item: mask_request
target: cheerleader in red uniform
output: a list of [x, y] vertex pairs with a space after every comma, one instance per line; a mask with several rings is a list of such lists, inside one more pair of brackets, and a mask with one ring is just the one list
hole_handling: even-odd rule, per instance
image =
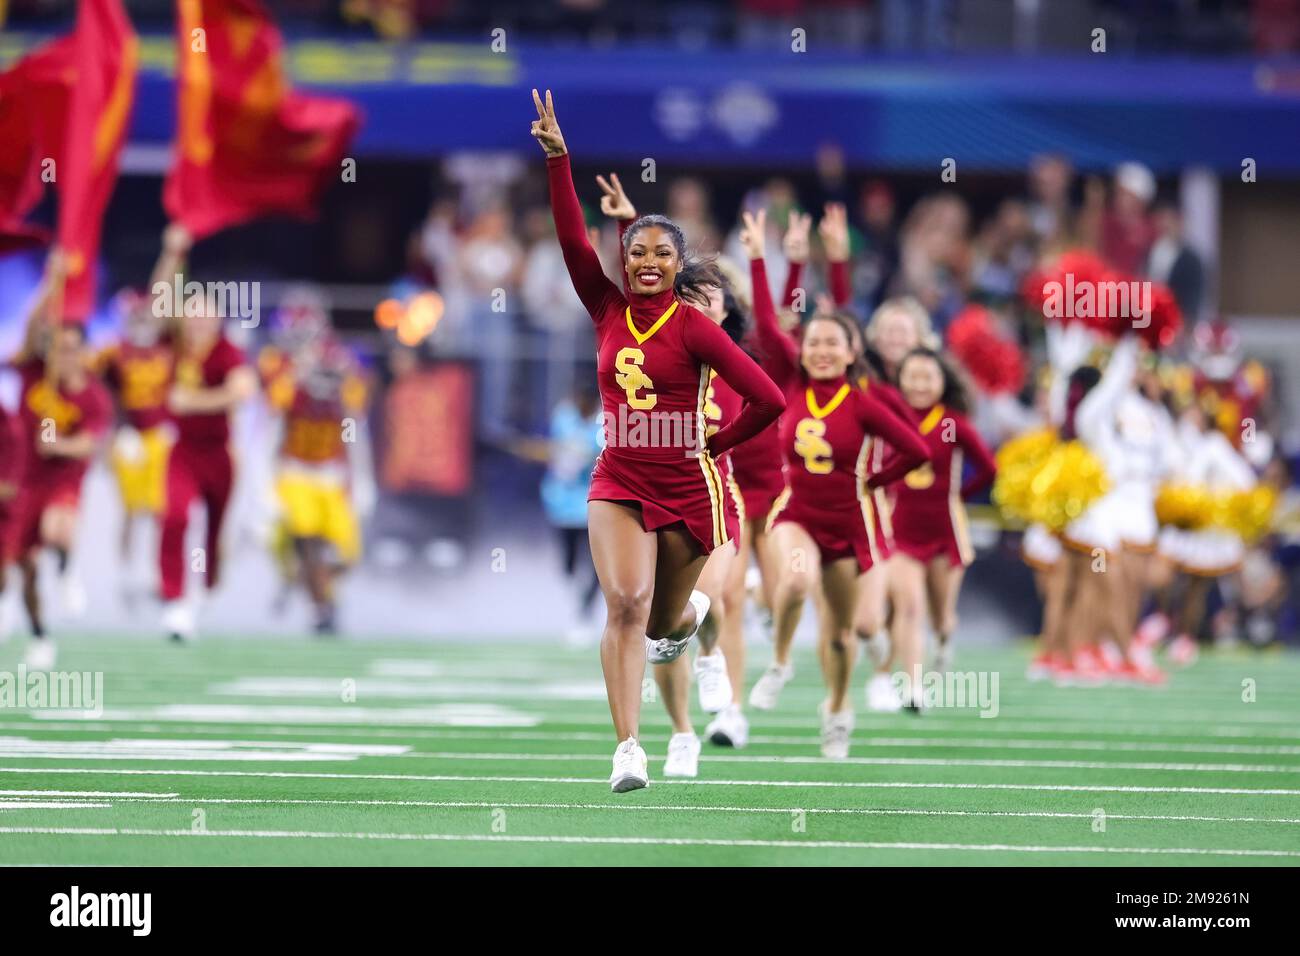
[[[889, 674], [894, 662], [909, 673], [921, 664], [921, 645], [901, 640], [887, 629], [890, 608], [905, 605], [920, 612], [924, 598], [921, 589], [901, 590], [892, 580], [889, 569], [894, 548], [894, 522], [891, 487], [879, 485], [870, 490], [863, 489], [864, 506], [874, 531], [876, 558], [871, 568], [859, 577], [859, 590], [854, 629], [866, 648], [873, 670], [865, 688], [866, 705], [871, 711], [896, 712], [904, 705]], [[882, 305], [872, 317], [864, 344], [855, 321], [845, 315], [854, 334], [853, 349], [866, 358], [866, 375], [859, 383], [905, 422], [911, 422], [911, 411], [896, 388], [898, 367], [908, 351], [934, 339], [928, 315], [913, 299], [894, 299]], [[828, 282], [832, 301], [837, 309], [847, 309], [852, 297], [849, 269], [850, 243], [846, 209], [841, 204], [829, 203], [817, 228], [828, 260]], [[864, 478], [880, 473], [891, 450], [886, 442], [875, 441], [864, 464]]]
[[[896, 487], [895, 510], [895, 557], [890, 573], [908, 588], [924, 587], [938, 646], [935, 668], [946, 671], [952, 660], [952, 635], [956, 625], [956, 603], [965, 569], [973, 560], [964, 501], [990, 484], [997, 470], [991, 454], [965, 416], [965, 394], [955, 376], [935, 351], [918, 347], [905, 357], [899, 369], [900, 388], [930, 454], [931, 462], [906, 474]], [[922, 616], [914, 613], [899, 623], [916, 645], [921, 643]], [[909, 674], [914, 690], [911, 707], [915, 707], [919, 673]], [[963, 482], [963, 469], [968, 462], [972, 467], [971, 475]]]
[[772, 707], [793, 671], [790, 661], [791, 644], [805, 598], [819, 588], [833, 624], [821, 654], [829, 695], [822, 707], [822, 753], [831, 758], [847, 756], [853, 716], [846, 699], [856, 645], [852, 631], [858, 576], [876, 561], [875, 530], [867, 515], [861, 490], [861, 468], [877, 435], [898, 450], [894, 461], [864, 483], [869, 489], [893, 480], [927, 460], [925, 447], [912, 428], [862, 388], [849, 325], [837, 316], [814, 315], [806, 327], [799, 347], [778, 326], [763, 262], [764, 212], [746, 215], [742, 240], [751, 259], [755, 317], [764, 366], [786, 393], [787, 408], [780, 427], [788, 483], [768, 520], [774, 552], [780, 556], [775, 606], [776, 627], [774, 660], [751, 694], [751, 705]]
[[[230, 419], [236, 409], [257, 391], [257, 379], [241, 352], [223, 333], [221, 317], [187, 304], [175, 347], [173, 378], [166, 403], [175, 423], [177, 437], [168, 459], [159, 548], [159, 563], [164, 631], [175, 643], [190, 640], [196, 636], [197, 620], [195, 605], [185, 600], [185, 568], [203, 571], [207, 590], [215, 588], [219, 580], [221, 532], [235, 482], [235, 461], [230, 445]], [[185, 537], [191, 504], [200, 498], [207, 512], [204, 558], [201, 568], [186, 560]]]
[[[678, 658], [709, 611], [709, 601], [694, 587], [710, 552], [729, 542], [736, 529], [725, 505], [725, 486], [714, 458], [755, 434], [781, 413], [781, 392], [734, 342], [696, 306], [707, 306], [707, 286], [721, 284], [716, 268], [687, 258], [682, 230], [664, 216], [641, 217], [629, 226], [623, 238], [623, 263], [632, 292], [627, 296], [605, 276], [591, 246], [572, 180], [567, 151], [548, 91], [545, 104], [534, 89], [536, 114], [531, 133], [546, 151], [552, 208], [560, 246], [577, 294], [595, 322], [599, 384], [604, 408], [606, 447], [596, 462], [589, 494], [589, 531], [592, 555], [608, 611], [600, 652], [618, 745], [609, 782], [616, 793], [648, 785], [646, 757], [637, 740], [644, 665]], [[705, 442], [701, 428], [704, 400], [713, 369], [745, 399], [735, 419]]]
[[23, 597], [34, 637], [24, 662], [32, 670], [52, 670], [56, 659], [55, 643], [45, 634], [38, 582], [38, 556], [47, 547], [56, 555], [64, 604], [68, 604], [69, 563], [76, 536], [82, 483], [89, 464], [100, 449], [111, 422], [112, 402], [100, 381], [90, 372], [83, 327], [78, 323], [57, 321], [57, 297], [63, 281], [63, 261], [60, 252], [51, 252], [42, 299], [28, 318], [24, 342], [11, 362], [21, 379], [19, 413], [22, 450], [19, 458], [19, 492], [13, 504], [10, 551], [23, 573]]
[[[694, 588], [709, 600], [709, 610], [696, 633], [700, 647], [693, 666], [702, 710], [716, 715], [705, 734], [722, 745], [742, 747], [747, 743], [748, 725], [737, 704], [743, 673], [743, 636], [739, 628], [743, 606], [743, 576], [739, 595], [728, 587], [743, 550], [742, 537], [736, 536], [734, 548], [720, 547], [710, 552]], [[690, 718], [689, 695], [691, 672], [685, 655], [654, 665], [654, 677], [673, 728], [664, 767], [664, 776], [697, 777], [701, 745]], [[748, 326], [735, 294], [734, 266], [719, 264], [723, 285], [706, 287], [708, 304], [702, 311], [739, 345]], [[738, 415], [744, 400], [712, 370], [703, 406], [706, 441]], [[619, 242], [638, 215], [616, 174], [596, 177], [602, 192], [601, 211], [617, 221]], [[717, 464], [726, 493], [724, 503], [729, 524], [734, 522], [742, 536], [746, 508], [732, 471], [732, 460], [737, 450], [751, 444], [757, 437], [718, 457]], [[631, 295], [626, 275], [623, 276], [624, 296]], [[771, 424], [763, 433], [773, 432]]]

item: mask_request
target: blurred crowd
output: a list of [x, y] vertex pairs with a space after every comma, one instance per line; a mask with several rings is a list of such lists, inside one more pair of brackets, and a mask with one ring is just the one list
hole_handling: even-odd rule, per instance
[[[1023, 291], [1043, 266], [1070, 251], [1089, 250], [1116, 273], [1166, 286], [1176, 300], [1186, 330], [1158, 367], [1167, 403], [1175, 416], [1190, 402], [1200, 405], [1229, 436], [1248, 418], [1265, 438], [1246, 450], [1257, 473], [1270, 472], [1280, 488], [1290, 487], [1291, 465], [1269, 436], [1284, 434], [1283, 407], [1264, 356], [1244, 355], [1238, 334], [1213, 311], [1214, 267], [1189, 239], [1176, 191], [1139, 163], [1123, 163], [1107, 175], [1081, 174], [1064, 155], [1039, 155], [1020, 182], [973, 202], [952, 186], [900, 192], [890, 179], [850, 174], [837, 147], [819, 148], [814, 174], [796, 181], [775, 176], [737, 193], [733, 179], [687, 176], [629, 187], [639, 207], [670, 215], [700, 251], [743, 263], [739, 237], [741, 211], [767, 210], [769, 272], [779, 284], [788, 266], [781, 246], [791, 212], [806, 210], [819, 219], [829, 204], [843, 204], [850, 220], [852, 313], [864, 324], [885, 299], [911, 298], [921, 305], [945, 343], [976, 317], [1014, 350], [1012, 381], [974, 389], [973, 421], [993, 448], [1041, 423], [1047, 360], [1043, 311], [1027, 302]], [[450, 156], [441, 171], [445, 185], [408, 241], [406, 273], [393, 287], [398, 296], [420, 288], [436, 289], [447, 304], [442, 322], [425, 347], [429, 355], [472, 359], [479, 369], [476, 437], [517, 472], [520, 457], [544, 463], [547, 433], [564, 447], [591, 406], [594, 353], [589, 318], [572, 290], [555, 237], [539, 172], [514, 156]], [[1289, 603], [1300, 536], [1292, 526], [1253, 549], [1253, 579], [1284, 633], [1295, 631], [1300, 615]], [[594, 241], [610, 276], [620, 271], [615, 227], [599, 214], [593, 169], [576, 173]], [[830, 295], [818, 278], [827, 275], [825, 252], [814, 238], [806, 281], [812, 310]], [[557, 507], [551, 517], [562, 526], [565, 507]], [[1258, 629], [1271, 638], [1280, 628]]]

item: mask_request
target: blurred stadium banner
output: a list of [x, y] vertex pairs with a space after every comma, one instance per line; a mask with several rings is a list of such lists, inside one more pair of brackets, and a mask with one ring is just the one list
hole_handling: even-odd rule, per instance
[[[929, 168], [955, 154], [967, 169], [1021, 168], [1036, 152], [1063, 152], [1084, 168], [1100, 168], [1136, 158], [1159, 172], [1181, 169], [1191, 160], [1223, 171], [1240, 170], [1244, 142], [1259, 165], [1277, 171], [1300, 171], [1295, 132], [1300, 121], [1300, 68], [1294, 62], [1150, 57], [1138, 60], [1096, 56], [919, 58], [833, 54], [804, 59], [730, 51], [584, 50], [580, 57], [564, 50], [519, 48], [496, 54], [484, 44], [387, 43], [300, 38], [286, 42], [286, 66], [295, 83], [345, 94], [367, 115], [367, 125], [356, 140], [359, 154], [414, 157], [454, 149], [525, 149], [531, 146], [504, 117], [519, 113], [531, 85], [548, 85], [566, 102], [566, 129], [585, 144], [588, 158], [655, 158], [745, 164], [807, 162], [823, 140], [836, 140], [851, 163], [890, 168]], [[176, 43], [170, 34], [140, 37], [140, 82], [131, 138], [136, 145], [166, 142], [173, 135]], [[0, 37], [0, 65], [8, 65], [47, 36], [17, 33]], [[645, 76], [672, 78], [647, 89]]]

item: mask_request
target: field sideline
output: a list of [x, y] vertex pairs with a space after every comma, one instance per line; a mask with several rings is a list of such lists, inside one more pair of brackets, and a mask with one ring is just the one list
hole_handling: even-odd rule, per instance
[[[936, 709], [922, 717], [866, 714], [860, 708], [849, 761], [832, 763], [819, 757], [815, 709], [822, 692], [812, 652], [799, 653], [796, 676], [774, 714], [751, 714], [753, 742], [739, 753], [705, 745], [698, 781], [671, 781], [661, 774], [669, 728], [660, 703], [647, 703], [642, 731], [653, 778], [649, 790], [614, 796], [606, 783], [613, 743], [596, 654], [533, 643], [407, 642], [219, 639], [183, 649], [145, 638], [78, 637], [61, 641], [60, 669], [105, 673], [103, 717], [0, 708], [0, 864], [253, 865], [621, 864], [908, 865], [1293, 865], [1300, 861], [1300, 658], [1290, 654], [1209, 656], [1162, 688], [1059, 689], [1024, 681], [1027, 645], [960, 652], [958, 669], [999, 672], [999, 716], [983, 720], [976, 709]], [[24, 641], [0, 646], [0, 671], [16, 671]], [[751, 646], [753, 677], [769, 655], [767, 645]], [[1254, 702], [1243, 701], [1243, 682], [1253, 682]]]

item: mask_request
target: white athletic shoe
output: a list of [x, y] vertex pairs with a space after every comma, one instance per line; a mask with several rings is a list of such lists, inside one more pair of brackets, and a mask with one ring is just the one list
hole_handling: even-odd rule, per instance
[[889, 638], [886, 632], [879, 631], [863, 641], [868, 658], [873, 667], [877, 669], [884, 667], [889, 657], [891, 647]]
[[945, 642], [936, 642], [937, 646], [933, 664], [933, 670], [940, 672], [946, 672], [950, 670], [953, 664], [954, 654], [953, 642], [951, 638]]
[[727, 671], [725, 658], [722, 651], [718, 650], [707, 656], [697, 656], [694, 663], [694, 668], [700, 705], [706, 713], [718, 713], [732, 702], [732, 688]]
[[53, 639], [47, 636], [43, 638], [33, 638], [29, 644], [24, 659], [24, 665], [30, 671], [48, 671], [54, 668], [57, 657], [57, 650]]
[[610, 777], [611, 791], [619, 793], [647, 787], [649, 783], [646, 754], [634, 737], [630, 737], [618, 745], [613, 758], [613, 769]]
[[791, 664], [782, 665], [773, 663], [767, 669], [753, 687], [749, 699], [750, 706], [759, 710], [773, 710], [779, 699], [780, 694], [784, 687], [795, 674]]
[[888, 674], [882, 673], [876, 673], [871, 677], [866, 686], [866, 701], [867, 709], [874, 712], [891, 713], [897, 713], [902, 709], [903, 703], [893, 682]]
[[170, 601], [165, 604], [162, 615], [162, 625], [165, 632], [171, 640], [182, 643], [196, 640], [196, 624], [194, 608], [182, 598]]
[[693, 733], [676, 733], [671, 736], [668, 746], [668, 754], [663, 771], [665, 776], [695, 778], [698, 774], [698, 765], [701, 746], [699, 738]]
[[728, 746], [738, 749], [745, 747], [748, 741], [749, 723], [739, 705], [730, 704], [718, 712], [714, 719], [707, 725], [705, 735], [715, 746]]
[[647, 661], [652, 664], [672, 662], [683, 653], [692, 638], [700, 628], [709, 612], [710, 604], [709, 598], [700, 591], [693, 590], [688, 599], [689, 604], [696, 610], [696, 624], [686, 636], [678, 640], [667, 638], [655, 640], [646, 637]]
[[61, 609], [68, 618], [75, 619], [82, 617], [85, 613], [87, 604], [87, 596], [83, 585], [75, 573], [70, 569], [59, 577], [57, 590]]
[[821, 756], [831, 759], [844, 759], [848, 757], [851, 734], [854, 726], [854, 713], [847, 704], [844, 709], [836, 713], [830, 713], [827, 708], [827, 704], [824, 700], [819, 706], [819, 713], [821, 717]]

